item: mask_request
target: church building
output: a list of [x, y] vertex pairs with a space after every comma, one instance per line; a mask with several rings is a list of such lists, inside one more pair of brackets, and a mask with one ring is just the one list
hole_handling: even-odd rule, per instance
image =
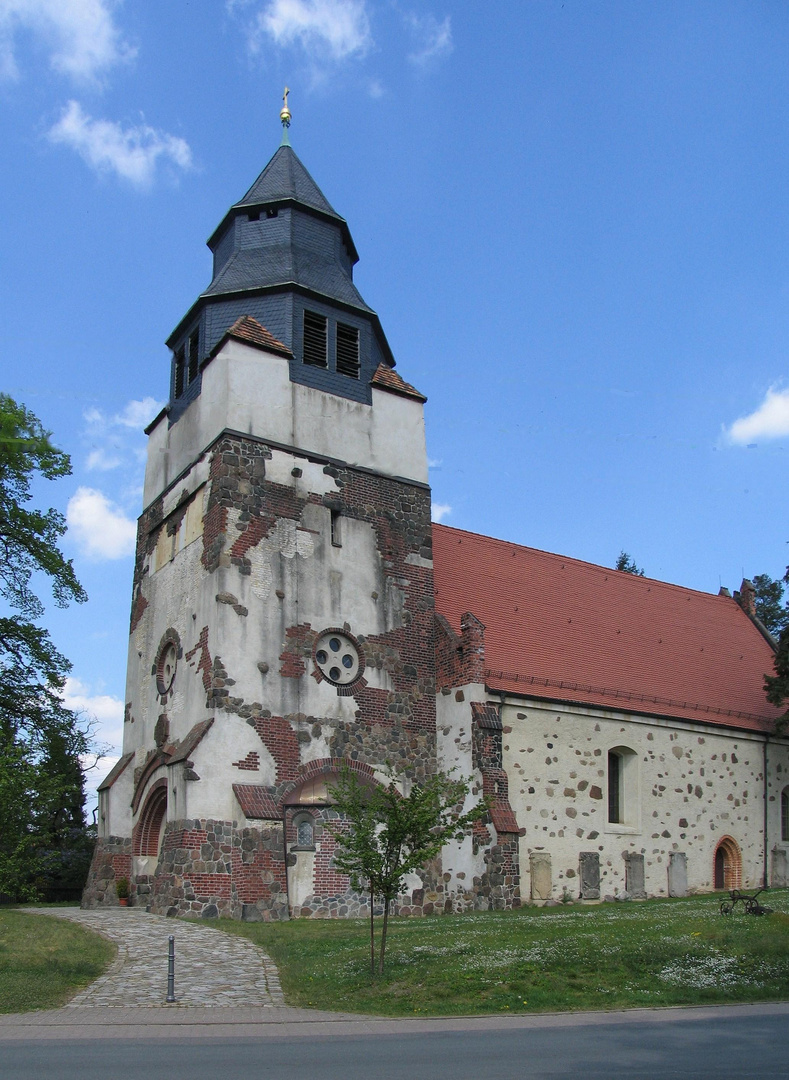
[[762, 677], [773, 669], [774, 642], [756, 618], [752, 585], [714, 596], [431, 523], [422, 394], [399, 374], [380, 321], [352, 282], [358, 256], [348, 225], [333, 209], [289, 144], [286, 104], [282, 144], [243, 198], [232, 205], [207, 243], [213, 255], [213, 279], [172, 332], [169, 402], [151, 424], [132, 593], [123, 754], [99, 789], [99, 838], [82, 904], [116, 904], [116, 880], [129, 878], [133, 903], [157, 913], [260, 919], [363, 916], [368, 905], [333, 864], [331, 783], [344, 763], [373, 785], [389, 762], [408, 785], [452, 767], [473, 780], [473, 799], [488, 796], [489, 814], [410, 881], [396, 908], [403, 915], [515, 907], [525, 902], [675, 895], [717, 888], [789, 883], [789, 743], [774, 730], [779, 711], [765, 702]]

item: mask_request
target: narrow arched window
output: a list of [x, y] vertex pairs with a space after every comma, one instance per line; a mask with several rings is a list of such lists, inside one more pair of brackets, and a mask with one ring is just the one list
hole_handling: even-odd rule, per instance
[[621, 796], [622, 792], [622, 760], [620, 755], [614, 751], [609, 751], [608, 756], [608, 822], [619, 824], [622, 820]]
[[607, 756], [607, 821], [609, 825], [619, 826], [626, 831], [638, 828], [640, 819], [639, 806], [638, 755], [631, 747], [621, 745], [609, 749]]
[[303, 813], [295, 817], [293, 824], [295, 832], [295, 846], [299, 849], [314, 849], [315, 845], [315, 830], [314, 821], [311, 815]]
[[789, 841], [789, 786], [782, 791], [781, 798], [781, 837], [782, 841]]

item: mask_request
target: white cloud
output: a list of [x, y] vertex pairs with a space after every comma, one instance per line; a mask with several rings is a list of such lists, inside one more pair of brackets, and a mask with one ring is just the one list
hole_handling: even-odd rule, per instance
[[124, 709], [123, 701], [108, 694], [93, 693], [91, 687], [77, 678], [67, 677], [62, 695], [63, 701], [66, 707], [78, 713], [91, 724], [91, 736], [98, 750], [82, 757], [81, 761], [85, 774], [86, 806], [89, 816], [97, 802], [97, 788], [119, 759], [118, 753], [122, 745]]
[[85, 807], [88, 821], [90, 822], [94, 809], [98, 804], [98, 794], [97, 789], [120, 758], [115, 754], [105, 754], [97, 761], [95, 755], [85, 756], [80, 760], [85, 774]]
[[431, 519], [436, 522], [439, 523], [452, 512], [452, 507], [446, 504], [431, 503]]
[[411, 30], [415, 43], [413, 51], [409, 54], [408, 59], [417, 66], [424, 66], [434, 59], [452, 52], [453, 44], [450, 16], [446, 16], [441, 22], [432, 14], [419, 15], [409, 12], [406, 16], [406, 22]]
[[[122, 409], [113, 415], [108, 415], [93, 406], [83, 413], [87, 428], [83, 435], [90, 448], [86, 460], [86, 470], [91, 471], [109, 472], [122, 467], [131, 468], [137, 473], [139, 464], [144, 463], [147, 455], [142, 433], [144, 428], [160, 411], [163, 404], [152, 397], [129, 400]], [[123, 501], [137, 500], [141, 492], [135, 482], [132, 489], [124, 491]]]
[[133, 554], [135, 545], [136, 525], [100, 491], [80, 486], [69, 501], [66, 516], [69, 533], [77, 543], [83, 555], [96, 561], [118, 559]]
[[95, 120], [84, 113], [78, 102], [72, 100], [68, 103], [60, 119], [49, 131], [48, 136], [53, 143], [66, 145], [77, 151], [86, 163], [99, 172], [114, 172], [137, 187], [145, 188], [151, 185], [159, 160], [166, 161], [186, 171], [192, 164], [191, 149], [185, 140], [154, 129], [144, 124], [124, 129], [119, 123], [103, 120]]
[[100, 737], [116, 745], [122, 743], [124, 703], [119, 699], [107, 694], [93, 694], [90, 687], [79, 679], [74, 677], [67, 677], [62, 695], [65, 706], [70, 709], [85, 714], [90, 719], [97, 721], [100, 728]]
[[771, 386], [760, 406], [753, 412], [736, 420], [727, 432], [730, 441], [740, 444], [746, 444], [758, 438], [769, 439], [789, 435], [789, 389], [779, 390]]
[[279, 46], [300, 45], [313, 59], [328, 57], [337, 61], [366, 54], [373, 43], [365, 0], [269, 0], [258, 14], [251, 43], [254, 49], [260, 48], [260, 35], [266, 34]]
[[76, 79], [91, 80], [116, 64], [133, 58], [135, 50], [122, 40], [111, 14], [112, 3], [102, 0], [0, 0], [0, 74], [10, 78], [18, 77], [19, 71], [15, 46], [19, 32], [24, 31], [31, 35], [49, 52], [51, 68], [60, 73]]
[[115, 422], [124, 426], [136, 429], [144, 429], [154, 418], [162, 408], [162, 403], [150, 396], [140, 400], [132, 400], [128, 402], [123, 411], [113, 418]]
[[120, 466], [122, 462], [120, 458], [109, 453], [103, 448], [98, 447], [92, 450], [87, 459], [86, 468], [90, 471], [110, 471]]

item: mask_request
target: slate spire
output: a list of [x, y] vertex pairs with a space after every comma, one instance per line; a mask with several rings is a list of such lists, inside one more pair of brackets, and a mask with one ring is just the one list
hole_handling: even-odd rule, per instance
[[[353, 282], [353, 268], [359, 259], [347, 222], [335, 211], [293, 149], [288, 138], [291, 117], [286, 86], [280, 116], [283, 129], [282, 143], [243, 197], [231, 206], [207, 243], [214, 256], [212, 280], [166, 342], [174, 352], [171, 403], [177, 399], [184, 407], [199, 390], [199, 379], [191, 376], [235, 321], [248, 315], [253, 318], [292, 352], [291, 379], [368, 403], [371, 399], [370, 382], [380, 363], [392, 368], [395, 362], [376, 313], [366, 304]], [[324, 321], [325, 348], [319, 357], [304, 348], [304, 320], [312, 325], [316, 319]], [[179, 365], [187, 374], [179, 376]]]

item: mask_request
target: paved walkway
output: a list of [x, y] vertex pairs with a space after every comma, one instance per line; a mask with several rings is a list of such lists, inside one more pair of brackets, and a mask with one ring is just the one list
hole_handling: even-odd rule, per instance
[[164, 1005], [167, 987], [168, 937], [175, 936], [175, 988], [176, 1006], [199, 1007], [244, 1006], [285, 1007], [275, 964], [263, 951], [247, 940], [193, 923], [150, 914], [135, 908], [85, 911], [74, 908], [41, 908], [26, 910], [70, 920], [110, 938], [118, 947], [118, 956], [108, 972], [74, 997], [65, 1008], [104, 1007], [152, 1007]]

